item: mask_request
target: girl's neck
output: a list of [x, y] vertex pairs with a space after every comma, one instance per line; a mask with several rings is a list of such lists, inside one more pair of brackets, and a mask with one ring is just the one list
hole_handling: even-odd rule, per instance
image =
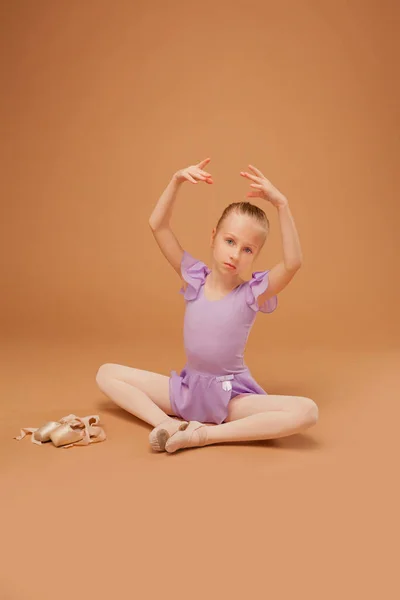
[[207, 278], [209, 289], [218, 293], [223, 293], [228, 292], [232, 290], [240, 285], [244, 282], [237, 274], [233, 275], [219, 273], [216, 269], [212, 269]]

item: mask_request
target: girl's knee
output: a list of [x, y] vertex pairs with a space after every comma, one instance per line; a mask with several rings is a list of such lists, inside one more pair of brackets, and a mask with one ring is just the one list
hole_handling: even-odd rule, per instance
[[96, 383], [100, 386], [103, 381], [110, 378], [112, 375], [115, 368], [115, 365], [111, 363], [106, 363], [102, 365], [101, 365], [98, 370], [96, 376]]
[[300, 412], [301, 412], [302, 421], [306, 427], [310, 427], [316, 424], [318, 420], [319, 416], [319, 412], [318, 407], [314, 401], [309, 398], [303, 397], [301, 400], [302, 407]]

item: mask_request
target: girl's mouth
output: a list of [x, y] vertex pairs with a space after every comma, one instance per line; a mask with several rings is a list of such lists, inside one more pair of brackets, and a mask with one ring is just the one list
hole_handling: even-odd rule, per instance
[[232, 270], [236, 269], [237, 268], [229, 263], [224, 263], [226, 266]]

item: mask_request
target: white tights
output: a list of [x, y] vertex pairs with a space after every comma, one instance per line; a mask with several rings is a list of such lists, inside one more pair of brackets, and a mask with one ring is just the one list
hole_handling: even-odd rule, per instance
[[[225, 422], [208, 428], [208, 444], [232, 441], [246, 441], [279, 438], [297, 433], [315, 425], [318, 419], [318, 408], [314, 401], [306, 397], [297, 396], [242, 394], [234, 397], [230, 402], [228, 416]], [[170, 417], [175, 417], [169, 398], [169, 376], [116, 364], [109, 363], [101, 366], [97, 372], [96, 381], [100, 389], [117, 404], [140, 419], [155, 427]]]

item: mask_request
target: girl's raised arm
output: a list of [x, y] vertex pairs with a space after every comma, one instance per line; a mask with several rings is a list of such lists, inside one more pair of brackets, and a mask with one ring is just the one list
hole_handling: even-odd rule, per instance
[[165, 257], [181, 278], [181, 263], [184, 250], [179, 243], [170, 227], [170, 221], [175, 200], [179, 189], [182, 183], [186, 181], [197, 184], [199, 180], [211, 184], [213, 183], [212, 176], [207, 172], [203, 170], [204, 166], [211, 160], [208, 158], [196, 165], [192, 165], [175, 173], [168, 185], [160, 197], [149, 219], [149, 224], [151, 228], [155, 239]]

